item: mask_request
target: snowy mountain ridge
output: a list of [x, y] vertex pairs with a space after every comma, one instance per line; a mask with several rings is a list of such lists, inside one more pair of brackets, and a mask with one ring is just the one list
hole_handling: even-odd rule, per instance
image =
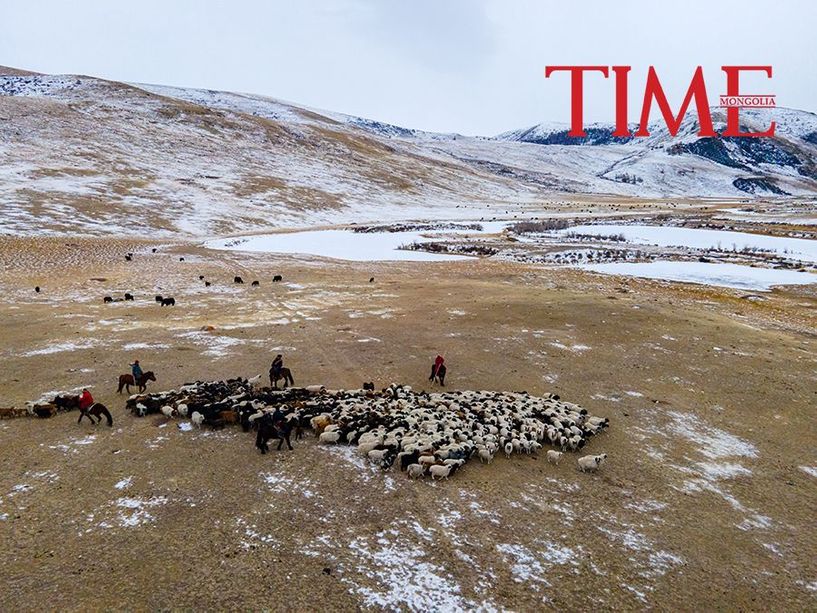
[[85, 76], [37, 74], [0, 69], [0, 208], [3, 233], [111, 233], [207, 236], [258, 231], [285, 226], [435, 218], [479, 219], [489, 211], [516, 211], [572, 194], [645, 198], [747, 198], [814, 197], [817, 191], [817, 115], [788, 109], [775, 109], [773, 115], [745, 112], [744, 123], [765, 125], [771, 115], [778, 121], [778, 135], [772, 139], [701, 139], [694, 122], [687, 121], [676, 139], [658, 126], [651, 137], [611, 140], [604, 124], [589, 126], [589, 138], [580, 146], [564, 143], [559, 125], [545, 124], [506, 133], [493, 138], [430, 133], [250, 94], [114, 82]]

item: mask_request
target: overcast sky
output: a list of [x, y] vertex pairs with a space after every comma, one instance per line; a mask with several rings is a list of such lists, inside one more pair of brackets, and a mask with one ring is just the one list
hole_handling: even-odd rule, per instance
[[[570, 121], [568, 74], [543, 78], [544, 66], [572, 64], [632, 65], [630, 117], [637, 120], [647, 67], [654, 64], [676, 109], [697, 65], [704, 65], [711, 105], [725, 89], [721, 64], [772, 64], [774, 78], [745, 78], [744, 93], [778, 94], [778, 105], [817, 111], [817, 65], [814, 26], [817, 22], [817, 3], [812, 0], [695, 0], [684, 2], [638, 1], [558, 2], [511, 0], [292, 0], [280, 1], [136, 0], [0, 0], [0, 64], [50, 73], [81, 73], [119, 80], [248, 92], [428, 130], [489, 135], [543, 121]], [[613, 120], [613, 82], [598, 75], [587, 77], [585, 115], [587, 122]]]

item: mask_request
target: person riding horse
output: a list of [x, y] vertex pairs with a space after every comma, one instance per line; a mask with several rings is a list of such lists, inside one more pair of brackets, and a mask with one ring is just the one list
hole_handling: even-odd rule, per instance
[[131, 365], [134, 381], [138, 381], [143, 374], [143, 372], [138, 360], [135, 360]]
[[77, 423], [80, 423], [83, 417], [87, 417], [93, 424], [94, 422], [88, 411], [95, 402], [92, 396], [87, 388], [83, 388], [82, 392], [79, 398], [79, 405], [80, 415]]
[[282, 368], [283, 368], [282, 354], [278, 354], [273, 361], [271, 365], [270, 373], [273, 378], [277, 380], [280, 377]]
[[431, 373], [429, 380], [433, 382], [436, 378], [439, 380], [441, 385], [444, 385], [444, 380], [446, 369], [444, 365], [444, 357], [438, 354], [432, 366]]

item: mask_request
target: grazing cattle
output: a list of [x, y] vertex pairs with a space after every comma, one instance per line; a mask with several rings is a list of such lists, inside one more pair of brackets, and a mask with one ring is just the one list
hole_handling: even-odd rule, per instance
[[256, 287], [260, 285], [259, 281], [256, 280], [251, 283], [251, 286]]
[[208, 281], [205, 281], [205, 287], [210, 287], [211, 285], [212, 284]]
[[162, 302], [163, 298], [163, 296], [161, 295], [156, 295], [155, 298], [155, 302], [160, 303]]
[[161, 301], [161, 306], [175, 306], [175, 300], [172, 296], [168, 298], [163, 298]]
[[124, 296], [124, 300], [127, 301], [132, 301], [134, 300], [134, 296], [133, 295], [129, 293], [125, 293]]
[[113, 298], [110, 296], [106, 296], [103, 298], [103, 302], [105, 303], [109, 303], [113, 302]]
[[275, 275], [273, 278], [273, 282], [281, 282], [282, 280], [282, 275]]
[[36, 293], [40, 293], [40, 286], [35, 286], [35, 291]]
[[235, 276], [234, 279], [234, 283], [238, 284], [242, 284], [244, 283], [242, 277], [239, 276]]
[[368, 391], [374, 391], [375, 387], [373, 382], [364, 382], [363, 385], [363, 390]]
[[199, 275], [199, 280], [204, 280], [204, 275]]
[[375, 279], [376, 278], [372, 277], [369, 279], [369, 283], [373, 283]]
[[152, 253], [156, 253], [157, 252], [157, 248], [152, 248]]
[[126, 261], [132, 261], [132, 256], [130, 255], [126, 255], [125, 258]]
[[185, 258], [183, 257], [181, 257], [180, 256], [179, 261], [185, 261]]

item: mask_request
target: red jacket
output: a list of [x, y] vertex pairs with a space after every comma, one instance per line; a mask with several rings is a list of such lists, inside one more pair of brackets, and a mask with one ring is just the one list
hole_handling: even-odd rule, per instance
[[438, 355], [435, 360], [434, 365], [435, 363], [435, 369], [439, 369], [439, 368], [444, 362], [444, 358], [440, 355]]
[[81, 395], [79, 401], [79, 406], [80, 410], [87, 410], [90, 406], [94, 404], [94, 400], [89, 391], [84, 391]]

